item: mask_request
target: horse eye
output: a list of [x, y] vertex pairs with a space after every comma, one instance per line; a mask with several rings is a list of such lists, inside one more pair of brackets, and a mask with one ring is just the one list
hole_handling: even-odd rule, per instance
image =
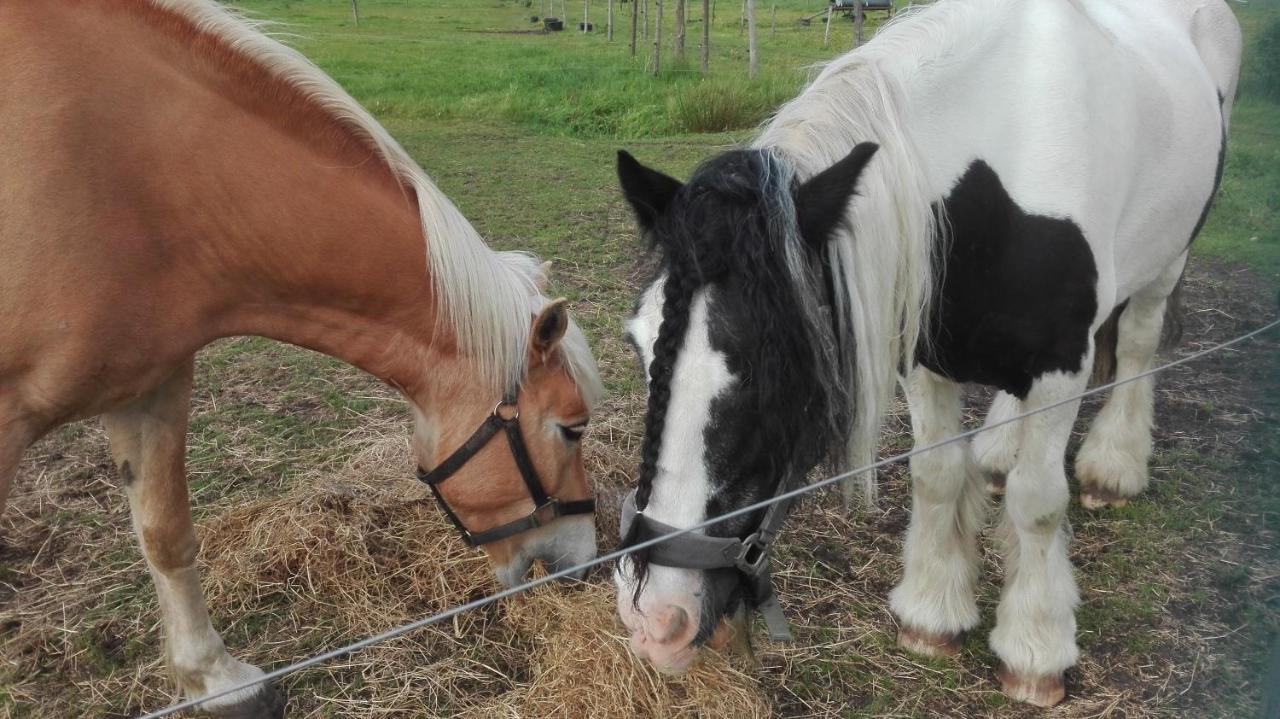
[[560, 425], [559, 428], [562, 435], [567, 442], [576, 442], [580, 440], [584, 434], [587, 426], [587, 422], [583, 422], [572, 426], [566, 426]]

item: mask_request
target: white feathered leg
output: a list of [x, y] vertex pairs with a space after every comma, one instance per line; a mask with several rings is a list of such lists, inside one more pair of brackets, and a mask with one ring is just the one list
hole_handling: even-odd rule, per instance
[[[902, 581], [890, 594], [890, 606], [901, 623], [899, 643], [906, 648], [930, 655], [953, 654], [958, 651], [960, 633], [977, 625], [979, 619], [974, 587], [980, 569], [976, 538], [984, 509], [981, 477], [966, 442], [956, 442], [913, 456], [910, 461], [912, 477], [912, 511], [903, 554], [904, 573]], [[959, 385], [918, 366], [908, 377], [906, 391], [911, 412], [915, 446], [925, 446], [953, 436], [961, 431], [962, 406]]]
[[[1020, 429], [1016, 423], [1008, 423], [986, 430], [973, 437], [973, 448], [977, 463], [986, 475], [988, 493], [1003, 494], [1008, 473], [1013, 469], [1017, 458], [1018, 441]], [[1018, 415], [1022, 410], [1022, 403], [1014, 396], [1005, 392], [997, 392], [985, 418], [984, 426], [990, 427]]]
[[[1124, 505], [1128, 499], [1142, 492], [1148, 484], [1148, 462], [1151, 455], [1154, 401], [1154, 376], [1147, 376], [1116, 387], [1096, 418], [1076, 458], [1076, 476], [1081, 485], [1081, 503], [1090, 509]], [[1116, 381], [1130, 380], [1151, 368], [1160, 341], [1167, 299], [1180, 277], [1184, 263], [1185, 257], [1165, 271], [1157, 281], [1132, 297], [1119, 319], [1116, 352]]]
[[[1021, 420], [1021, 435], [1017, 462], [1008, 476], [1002, 526], [1005, 543], [1006, 576], [990, 645], [1001, 660], [1000, 675], [1005, 693], [1014, 699], [1042, 706], [1054, 705], [1064, 697], [1063, 672], [1077, 662], [1074, 611], [1079, 599], [1068, 555], [1070, 534], [1066, 518], [1069, 493], [1063, 458], [1079, 404], [1078, 400]], [[1085, 388], [1092, 352], [1080, 372], [1072, 374], [1055, 373], [1037, 379], [1023, 404], [1027, 412], [1079, 394]]]

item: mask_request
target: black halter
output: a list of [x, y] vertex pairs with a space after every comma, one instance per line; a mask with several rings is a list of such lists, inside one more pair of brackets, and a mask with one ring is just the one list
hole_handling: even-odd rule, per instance
[[[772, 641], [789, 642], [792, 636], [773, 587], [769, 563], [769, 550], [781, 527], [791, 500], [785, 499], [772, 504], [767, 508], [758, 528], [745, 539], [713, 537], [696, 532], [688, 532], [661, 542], [649, 548], [649, 562], [661, 566], [708, 571], [711, 587], [710, 593], [719, 614], [725, 614], [735, 586], [740, 583], [745, 587], [747, 604], [762, 613]], [[679, 530], [647, 516], [635, 506], [635, 489], [624, 498], [620, 524], [620, 537], [631, 537], [633, 543], [653, 539]], [[781, 481], [775, 497], [786, 492], [786, 483]]]
[[[428, 471], [418, 467], [417, 478], [429, 486], [442, 510], [458, 530], [469, 546], [476, 547], [502, 540], [545, 525], [562, 516], [593, 513], [595, 509], [595, 498], [572, 501], [562, 501], [546, 494], [530, 458], [520, 430], [516, 392], [509, 392], [494, 408], [490, 415], [463, 445], [433, 470]], [[466, 527], [441, 495], [438, 486], [451, 477], [476, 454], [500, 431], [504, 429], [512, 455], [536, 508], [524, 517], [481, 532], [473, 532]]]

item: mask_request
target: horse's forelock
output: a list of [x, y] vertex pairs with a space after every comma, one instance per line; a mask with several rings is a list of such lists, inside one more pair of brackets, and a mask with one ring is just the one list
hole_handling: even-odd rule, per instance
[[650, 368], [650, 393], [637, 502], [642, 508], [651, 489], [670, 392], [669, 382], [687, 327], [690, 302], [699, 288], [730, 281], [751, 289], [742, 297], [754, 321], [770, 339], [757, 349], [752, 379], [761, 389], [765, 412], [795, 399], [784, 394], [794, 384], [783, 375], [799, 367], [812, 376], [823, 417], [803, 430], [818, 436], [819, 456], [839, 461], [846, 447], [852, 393], [846, 380], [853, 352], [841, 350], [832, 322], [830, 279], [824, 270], [822, 258], [801, 239], [794, 197], [797, 179], [792, 165], [769, 150], [736, 150], [706, 161], [696, 172], [657, 231], [660, 271], [666, 274], [662, 323]]

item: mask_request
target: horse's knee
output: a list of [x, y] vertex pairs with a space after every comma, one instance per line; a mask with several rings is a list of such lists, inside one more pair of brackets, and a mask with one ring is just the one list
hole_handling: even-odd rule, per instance
[[156, 570], [167, 573], [194, 566], [199, 547], [198, 541], [191, 528], [189, 523], [182, 524], [167, 517], [159, 517], [156, 523], [141, 524], [138, 528], [139, 540], [149, 562]]
[[1059, 467], [1032, 472], [1022, 467], [1016, 467], [1009, 475], [1006, 486], [1005, 511], [1012, 526], [1018, 533], [1049, 534], [1057, 530], [1064, 520], [1070, 497], [1064, 469]]
[[932, 504], [949, 504], [958, 501], [973, 473], [968, 446], [961, 443], [950, 443], [913, 456], [909, 460], [912, 480], [913, 494], [919, 499]]

